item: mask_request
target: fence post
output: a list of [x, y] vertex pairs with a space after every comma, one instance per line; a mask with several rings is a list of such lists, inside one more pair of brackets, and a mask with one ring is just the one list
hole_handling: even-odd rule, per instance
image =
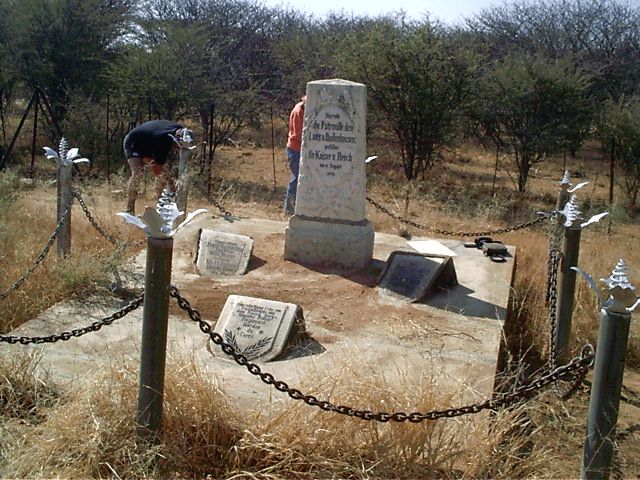
[[[582, 219], [581, 213], [578, 208], [576, 196], [573, 194], [560, 213], [565, 217], [563, 249], [559, 283], [560, 283], [556, 307], [556, 313], [557, 323], [552, 347], [556, 358], [560, 361], [566, 360], [567, 347], [571, 330], [571, 324], [574, 301], [575, 285], [581, 230], [590, 224], [595, 223], [609, 213], [605, 212], [594, 215], [587, 221], [580, 223]], [[569, 193], [578, 189], [587, 183], [583, 183], [573, 188]]]
[[56, 218], [58, 224], [62, 222], [57, 238], [57, 252], [59, 257], [63, 257], [68, 255], [70, 251], [71, 241], [71, 207], [73, 199], [72, 184], [72, 168], [74, 164], [85, 163], [89, 163], [88, 159], [80, 157], [78, 148], [69, 149], [67, 140], [62, 136], [59, 146], [59, 153], [49, 147], [44, 147], [45, 154], [48, 159], [54, 159], [57, 166], [57, 213]]
[[577, 267], [578, 261], [580, 244], [581, 230], [578, 220], [579, 214], [574, 196], [567, 204], [573, 216], [569, 215], [564, 225], [564, 233], [562, 245], [562, 257], [558, 283], [559, 283], [556, 309], [557, 323], [554, 342], [557, 361], [562, 362], [566, 359], [567, 347], [570, 337], [576, 278], [576, 272], [570, 267]]
[[162, 416], [167, 336], [169, 300], [169, 291], [171, 275], [171, 267], [173, 247], [173, 238], [155, 238], [149, 234], [147, 241], [147, 251], [143, 313], [141, 356], [137, 413], [137, 423], [139, 427], [139, 435], [143, 438], [154, 441], [159, 430]]
[[177, 200], [177, 207], [179, 211], [184, 212], [177, 220], [180, 221], [185, 218], [187, 208], [190, 183], [190, 171], [193, 167], [188, 167], [188, 162], [192, 150], [196, 148], [196, 146], [192, 145], [193, 141], [191, 130], [183, 129], [177, 140], [179, 148], [179, 158], [178, 173], [177, 192], [176, 196]]
[[[72, 191], [72, 164], [67, 165], [63, 162], [59, 162], [57, 166], [57, 223], [63, 222], [58, 234], [57, 241], [57, 253], [59, 258], [65, 257], [70, 254], [71, 242], [71, 213]], [[61, 156], [66, 154], [67, 145], [64, 137], [60, 144], [60, 148]], [[66, 216], [63, 220], [63, 218], [66, 211]]]
[[198, 210], [192, 213], [174, 230], [173, 225], [180, 213], [178, 209], [172, 192], [165, 188], [155, 208], [146, 207], [143, 216], [139, 217], [123, 212], [117, 213], [127, 221], [144, 230], [147, 235], [147, 250], [141, 346], [141, 355], [137, 412], [138, 435], [143, 440], [154, 442], [157, 440], [162, 418], [167, 337], [173, 239], [174, 234], [196, 215], [205, 210]]
[[613, 456], [613, 445], [617, 422], [631, 314], [637, 303], [634, 288], [629, 282], [626, 273], [628, 268], [620, 259], [611, 276], [606, 280], [608, 299], [604, 300], [600, 315], [600, 324], [587, 424], [587, 430], [580, 479], [608, 479]]
[[570, 198], [569, 188], [570, 186], [570, 179], [568, 171], [565, 171], [562, 179], [560, 183], [561, 187], [558, 197], [556, 207], [556, 211], [562, 211]]

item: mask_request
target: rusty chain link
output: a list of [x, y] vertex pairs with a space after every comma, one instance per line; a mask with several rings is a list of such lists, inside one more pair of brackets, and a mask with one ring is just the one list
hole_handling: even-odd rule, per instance
[[556, 215], [551, 216], [549, 226], [549, 255], [547, 265], [547, 288], [545, 301], [548, 305], [552, 278], [552, 261], [551, 257], [554, 250], [561, 250], [561, 241], [562, 225], [558, 220], [558, 216], [556, 211]]
[[62, 215], [51, 236], [46, 244], [30, 268], [17, 280], [7, 289], [0, 294], [0, 300], [4, 300], [7, 296], [17, 289], [26, 281], [39, 265], [43, 262], [61, 229], [73, 204], [73, 197], [72, 197], [69, 205]]
[[107, 233], [97, 222], [87, 207], [79, 192], [74, 191], [72, 194], [78, 201], [85, 215], [94, 228], [106, 239], [114, 246], [118, 246], [118, 242], [116, 241], [114, 237]]
[[230, 217], [234, 215], [223, 206], [214, 198], [208, 193], [204, 192], [199, 186], [196, 186], [196, 187], [204, 197], [218, 209], [225, 217]]
[[549, 365], [552, 370], [556, 367], [557, 359], [556, 343], [557, 323], [557, 283], [559, 266], [562, 255], [560, 251], [552, 249], [549, 256], [549, 273], [548, 296], [549, 322]]
[[37, 337], [5, 335], [0, 335], [0, 343], [5, 342], [11, 344], [21, 343], [22, 345], [33, 344], [54, 343], [60, 340], [66, 341], [74, 337], [79, 337], [91, 332], [99, 331], [103, 326], [108, 325], [121, 318], [140, 307], [143, 303], [144, 295], [142, 295], [129, 302], [126, 306], [107, 317], [94, 322], [88, 326], [60, 333], [42, 337]]
[[440, 235], [454, 237], [480, 237], [506, 233], [523, 229], [528, 228], [537, 224], [545, 221], [555, 215], [555, 213], [541, 213], [538, 218], [518, 225], [491, 230], [475, 232], [449, 231], [433, 227], [428, 227], [403, 217], [390, 211], [390, 210], [368, 196], [367, 195], [366, 200], [375, 207], [384, 213], [396, 220], [419, 229], [429, 231]]
[[325, 410], [365, 420], [404, 422], [408, 421], [414, 423], [442, 418], [451, 418], [473, 413], [478, 413], [486, 409], [494, 410], [500, 407], [511, 405], [549, 385], [553, 384], [567, 376], [585, 374], [594, 359], [593, 347], [586, 345], [582, 350], [581, 355], [566, 365], [557, 368], [534, 381], [520, 386], [512, 392], [498, 395], [479, 403], [451, 409], [409, 413], [401, 412], [390, 413], [356, 409], [348, 406], [338, 405], [326, 400], [319, 400], [316, 396], [303, 394], [300, 390], [290, 387], [286, 382], [278, 380], [270, 373], [262, 371], [259, 365], [249, 362], [245, 356], [238, 352], [217, 333], [213, 331], [211, 325], [201, 318], [200, 312], [190, 306], [189, 301], [181, 296], [177, 288], [173, 286], [170, 289], [170, 296], [177, 300], [178, 306], [188, 314], [191, 320], [197, 323], [201, 331], [209, 336], [213, 343], [221, 347], [222, 351], [233, 358], [238, 365], [243, 366], [253, 375], [258, 376], [266, 385], [272, 385], [279, 391], [285, 393], [294, 400], [303, 400], [306, 404]]

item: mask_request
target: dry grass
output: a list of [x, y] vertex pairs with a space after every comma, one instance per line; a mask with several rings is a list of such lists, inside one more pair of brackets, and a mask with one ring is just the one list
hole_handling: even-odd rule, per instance
[[[0, 172], [0, 192], [2, 199], [0, 241], [5, 246], [0, 257], [5, 272], [0, 281], [0, 292], [9, 292], [0, 305], [0, 332], [11, 330], [62, 299], [109, 289], [114, 280], [113, 270], [138, 248], [140, 238], [135, 237], [131, 229], [123, 228], [120, 220], [112, 213], [119, 209], [104, 185], [91, 194], [87, 193], [81, 195], [98, 224], [121, 243], [122, 247], [116, 248], [93, 227], [76, 201], [72, 211], [71, 255], [65, 258], [58, 258], [55, 241], [41, 263], [28, 275], [53, 233], [56, 225], [56, 196], [55, 187], [44, 185], [33, 186], [21, 184], [12, 170]], [[18, 289], [12, 289], [14, 283], [26, 275], [26, 279]]]
[[[29, 407], [16, 395], [4, 395], [2, 458], [2, 476], [13, 478], [254, 478], [258, 479], [377, 478], [507, 478], [526, 477], [538, 471], [544, 461], [545, 450], [535, 446], [522, 432], [534, 433], [526, 406], [492, 417], [484, 416], [482, 420], [465, 418], [410, 424], [382, 424], [357, 420], [313, 410], [299, 403], [281, 402], [271, 418], [258, 412], [244, 417], [232, 409], [213, 378], [203, 373], [191, 358], [170, 358], [166, 378], [162, 436], [158, 445], [152, 446], [137, 441], [135, 421], [137, 374], [132, 366], [112, 367], [87, 384], [77, 384], [62, 396], [45, 379], [37, 378], [32, 362], [20, 382], [10, 379], [17, 365], [0, 364], [0, 376], [3, 380], [2, 391], [31, 391], [36, 381], [42, 394]], [[379, 379], [369, 377], [346, 384], [340, 382], [317, 386], [314, 393], [320, 397], [331, 394], [348, 403], [362, 402], [362, 391], [367, 392], [367, 402], [391, 410], [406, 409], [408, 405], [424, 411], [434, 408], [433, 387], [426, 381], [421, 387], [394, 393]], [[26, 411], [37, 411], [38, 421], [8, 424], [8, 419], [23, 418]], [[34, 359], [21, 360], [23, 367]]]
[[[71, 391], [54, 386], [36, 370], [37, 358], [22, 357], [0, 363], [0, 434], [0, 471], [3, 477], [57, 478], [240, 478], [244, 479], [319, 478], [550, 478], [575, 477], [580, 464], [587, 396], [581, 394], [564, 404], [550, 394], [497, 415], [404, 425], [368, 423], [310, 409], [299, 403], [284, 401], [271, 416], [235, 411], [211, 377], [203, 373], [191, 358], [173, 358], [168, 365], [161, 444], [151, 447], [138, 442], [134, 427], [138, 374], [131, 364], [105, 371], [88, 385], [73, 385]], [[534, 211], [553, 208], [560, 173], [550, 165], [541, 166], [530, 179], [531, 194], [515, 195], [508, 176], [499, 174], [497, 195], [492, 198], [493, 156], [470, 147], [452, 154], [445, 168], [430, 172], [425, 183], [411, 188], [408, 205], [402, 181], [391, 152], [383, 148], [368, 177], [369, 194], [396, 212], [421, 224], [456, 231], [487, 230], [530, 220]], [[73, 256], [63, 261], [55, 259], [55, 249], [22, 288], [0, 302], [0, 331], [6, 332], [62, 298], [109, 287], [112, 267], [118, 264], [113, 247], [94, 230], [78, 207], [74, 207]], [[524, 359], [517, 374], [540, 367], [548, 353], [548, 317], [545, 298], [548, 239], [545, 227], [504, 234], [498, 238], [517, 247], [517, 274], [513, 292], [517, 329], [510, 335], [510, 354], [514, 360]], [[244, 148], [224, 147], [217, 154], [212, 185], [214, 193], [232, 213], [282, 220], [281, 208], [288, 172], [281, 150], [276, 152], [274, 187], [272, 151], [247, 141]], [[0, 285], [2, 291], [29, 267], [55, 227], [53, 186], [24, 187], [17, 176], [5, 171], [0, 174], [0, 239], [5, 247], [0, 261], [6, 270]], [[362, 399], [385, 410], [423, 411], [461, 403], [458, 398], [437, 398], [428, 377], [419, 386], [396, 391], [374, 375], [348, 382], [332, 379], [304, 390], [323, 398], [339, 398], [341, 403], [362, 405]], [[639, 285], [637, 240], [640, 227], [618, 213], [609, 232], [606, 223], [583, 231], [580, 264], [597, 278], [607, 275], [620, 257], [633, 267], [632, 280]], [[124, 175], [114, 175], [110, 187], [99, 179], [85, 179], [83, 197], [104, 229], [132, 244], [141, 239], [133, 229], [123, 228], [113, 214], [124, 206]], [[596, 339], [598, 312], [595, 296], [578, 280], [571, 350]], [[596, 213], [607, 193], [596, 162], [584, 157], [572, 169], [596, 181], [579, 198], [590, 197], [586, 214]], [[378, 231], [423, 235], [430, 234], [402, 224], [369, 206], [368, 215]], [[637, 329], [632, 329], [628, 357], [631, 368], [640, 364], [640, 343]], [[638, 472], [639, 462], [623, 450], [617, 455], [626, 461], [627, 472]], [[204, 206], [208, 202], [194, 192], [193, 206]]]

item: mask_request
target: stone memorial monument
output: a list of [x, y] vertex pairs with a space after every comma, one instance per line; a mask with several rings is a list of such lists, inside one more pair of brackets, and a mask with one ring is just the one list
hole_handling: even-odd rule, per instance
[[238, 352], [244, 355], [248, 360], [264, 362], [276, 359], [301, 340], [305, 333], [305, 329], [302, 309], [294, 304], [237, 295], [229, 295], [217, 322], [214, 331], [221, 335], [226, 343], [230, 344]]
[[195, 263], [200, 274], [210, 276], [216, 276], [241, 275], [246, 273], [253, 246], [253, 239], [247, 236], [217, 231], [202, 229], [199, 234], [197, 255]]
[[340, 79], [312, 81], [308, 83], [298, 184], [295, 210], [285, 231], [285, 259], [313, 265], [328, 265], [349, 268], [364, 268], [372, 258], [374, 242], [374, 230], [366, 215], [366, 87], [362, 84]]

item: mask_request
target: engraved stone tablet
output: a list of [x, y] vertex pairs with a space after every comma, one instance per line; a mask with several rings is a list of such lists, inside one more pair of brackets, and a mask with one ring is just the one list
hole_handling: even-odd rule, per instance
[[391, 254], [379, 283], [380, 288], [386, 293], [393, 297], [413, 302], [417, 302], [421, 300], [436, 287], [446, 287], [458, 284], [452, 258], [448, 257], [429, 257], [419, 254], [397, 251]]
[[294, 304], [237, 295], [230, 295], [227, 300], [216, 325], [214, 331], [221, 335], [226, 343], [230, 344], [237, 351], [252, 361], [266, 362], [277, 358], [285, 353], [289, 347], [294, 346], [305, 332], [302, 310]]
[[214, 276], [231, 275], [241, 275], [246, 272], [251, 254], [253, 245], [253, 239], [247, 236], [203, 229], [200, 231], [196, 264], [199, 272], [204, 275]]

